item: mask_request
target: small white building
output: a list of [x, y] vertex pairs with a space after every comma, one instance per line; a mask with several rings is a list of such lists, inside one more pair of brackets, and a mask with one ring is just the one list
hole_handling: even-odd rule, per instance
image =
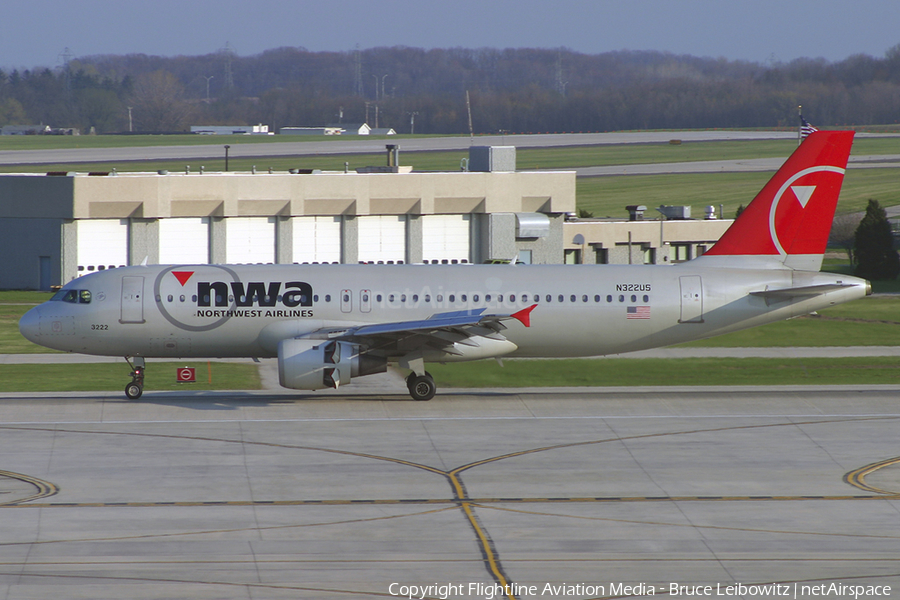
[[190, 126], [191, 133], [203, 135], [274, 135], [269, 130], [268, 125], [257, 124], [259, 125], [236, 125], [214, 126], [210, 125], [196, 126]]
[[327, 127], [335, 127], [340, 129], [342, 135], [370, 135], [371, 131], [371, 127], [366, 123], [353, 123], [349, 124], [332, 124]]
[[341, 135], [341, 127], [321, 126], [323, 127], [283, 127], [279, 129], [279, 135]]

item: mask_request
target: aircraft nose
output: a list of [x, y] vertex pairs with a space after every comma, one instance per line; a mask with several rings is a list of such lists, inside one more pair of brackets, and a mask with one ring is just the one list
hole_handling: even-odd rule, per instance
[[40, 306], [31, 309], [24, 314], [19, 322], [19, 329], [22, 336], [32, 342], [37, 343], [40, 335]]

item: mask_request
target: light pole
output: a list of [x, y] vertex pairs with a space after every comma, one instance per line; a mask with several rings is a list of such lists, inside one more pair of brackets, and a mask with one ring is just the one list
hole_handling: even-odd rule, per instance
[[382, 101], [384, 100], [385, 96], [385, 85], [384, 81], [388, 74], [384, 74], [381, 79], [381, 97]]
[[225, 152], [225, 171], [228, 172], [229, 170], [229, 153], [230, 145], [226, 145], [224, 146]]
[[410, 119], [411, 135], [415, 134], [414, 133], [414, 122], [415, 116], [419, 113], [417, 112], [410, 112]]
[[206, 103], [210, 105], [210, 80], [215, 77], [213, 76], [203, 76], [206, 80]]

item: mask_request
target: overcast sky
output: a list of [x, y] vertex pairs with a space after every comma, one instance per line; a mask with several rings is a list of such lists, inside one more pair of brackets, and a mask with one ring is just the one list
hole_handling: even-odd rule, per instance
[[520, 48], [566, 48], [589, 54], [620, 50], [649, 50], [759, 62], [792, 60], [801, 57], [841, 60], [858, 53], [882, 58], [888, 49], [900, 43], [900, 3], [896, 0], [371, 0], [153, 0], [23, 0], [6, 2], [1, 11], [0, 68], [58, 67], [67, 48], [74, 57], [102, 54], [197, 55], [212, 53], [228, 45], [239, 55], [246, 56], [281, 46], [304, 47], [312, 51], [349, 51], [355, 47], [404, 46], [427, 48], [469, 47]]

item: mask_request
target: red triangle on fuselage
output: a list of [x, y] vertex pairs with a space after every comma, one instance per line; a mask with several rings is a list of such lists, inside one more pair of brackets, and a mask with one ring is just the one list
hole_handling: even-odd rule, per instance
[[193, 271], [172, 271], [173, 274], [177, 279], [183, 287], [194, 273]]

